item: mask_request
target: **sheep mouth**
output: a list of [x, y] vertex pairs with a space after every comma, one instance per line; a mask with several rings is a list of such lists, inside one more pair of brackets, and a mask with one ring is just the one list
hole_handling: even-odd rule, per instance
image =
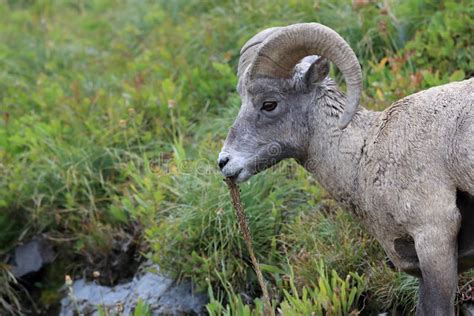
[[265, 170], [270, 168], [282, 160], [280, 159], [258, 159], [253, 156], [252, 162], [248, 163], [231, 174], [226, 175], [226, 177], [237, 183], [240, 183], [246, 181], [255, 175]]
[[221, 171], [222, 175], [226, 178], [230, 179], [237, 183], [243, 182], [247, 180], [253, 176], [275, 165], [281, 161], [285, 157], [277, 156], [267, 156], [269, 155], [261, 156], [257, 155], [253, 155], [245, 158], [235, 158], [230, 161]]
[[245, 181], [252, 177], [255, 173], [252, 168], [248, 168], [251, 167], [245, 164], [243, 165], [234, 165], [226, 166], [221, 172], [224, 177], [233, 181], [233, 182], [240, 183]]
[[230, 175], [225, 175], [226, 178], [231, 180], [235, 182], [236, 182], [236, 181], [243, 169], [244, 168], [241, 168], [237, 170], [237, 171]]
[[252, 177], [254, 174], [243, 168], [240, 168], [240, 169], [230, 176], [227, 176], [227, 178], [237, 183], [240, 183], [245, 181]]

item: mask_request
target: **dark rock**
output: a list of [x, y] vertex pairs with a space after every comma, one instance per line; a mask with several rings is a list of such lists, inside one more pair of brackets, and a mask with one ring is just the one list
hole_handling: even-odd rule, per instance
[[194, 293], [192, 284], [189, 282], [171, 286], [168, 290], [163, 293], [158, 302], [159, 307], [156, 311], [156, 315], [204, 315], [206, 305], [208, 301], [207, 296], [201, 293]]
[[37, 272], [43, 268], [47, 264], [52, 262], [55, 255], [52, 247], [43, 237], [36, 237], [24, 244], [19, 246], [15, 249], [14, 254], [10, 262], [12, 266], [12, 273], [17, 279], [32, 273]]

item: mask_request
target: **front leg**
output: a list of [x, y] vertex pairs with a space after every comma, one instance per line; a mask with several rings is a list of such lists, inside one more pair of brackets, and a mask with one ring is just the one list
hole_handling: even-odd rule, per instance
[[415, 236], [415, 245], [422, 275], [420, 282], [419, 299], [417, 307], [417, 315], [430, 316], [445, 316], [454, 315], [454, 301], [457, 283], [457, 243], [456, 239], [459, 227], [457, 220], [448, 219], [441, 225], [432, 225], [421, 228], [420, 233]]

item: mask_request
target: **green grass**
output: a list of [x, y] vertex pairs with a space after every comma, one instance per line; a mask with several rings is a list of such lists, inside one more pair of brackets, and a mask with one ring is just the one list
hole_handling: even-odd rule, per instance
[[[174, 1], [104, 0], [79, 1], [65, 0], [0, 0], [0, 257], [4, 257], [19, 243], [38, 233], [44, 233], [58, 250], [59, 257], [42, 282], [43, 298], [55, 291], [64, 275], [99, 270], [112, 284], [127, 274], [120, 265], [110, 265], [114, 258], [154, 258], [168, 274], [183, 279], [190, 278], [205, 291], [212, 290], [215, 307], [222, 312], [258, 311], [259, 301], [248, 305], [260, 292], [230, 206], [228, 194], [215, 167], [216, 156], [241, 103], [235, 90], [235, 70], [240, 48], [248, 38], [263, 28], [299, 22], [317, 21], [332, 27], [350, 42], [361, 62], [364, 74], [363, 104], [372, 109], [383, 109], [396, 99], [421, 89], [470, 76], [474, 68], [473, 27], [474, 5], [469, 1], [376, 1], [366, 4], [362, 1], [255, 1], [179, 0]], [[318, 267], [321, 263], [342, 278], [355, 272], [363, 279], [365, 290], [352, 308], [377, 311], [395, 309], [412, 312], [416, 296], [416, 280], [391, 270], [380, 247], [348, 214], [336, 207], [310, 175], [290, 161], [273, 170], [268, 170], [242, 186], [242, 194], [249, 217], [258, 258], [263, 264], [276, 306], [298, 309], [301, 292], [314, 293], [322, 273]], [[0, 309], [15, 303], [14, 296], [19, 290], [6, 272], [2, 272]], [[51, 304], [51, 299], [39, 299], [38, 306]], [[132, 245], [126, 250], [120, 250], [123, 242]], [[333, 69], [333, 75], [341, 82], [339, 73]], [[467, 284], [470, 279], [465, 276], [460, 284]], [[309, 307], [320, 304], [311, 300]]]

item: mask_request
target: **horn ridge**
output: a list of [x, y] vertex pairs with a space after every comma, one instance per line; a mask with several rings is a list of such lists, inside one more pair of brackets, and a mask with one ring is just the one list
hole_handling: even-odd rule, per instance
[[[263, 41], [258, 47], [254, 53], [253, 60], [249, 62], [248, 76], [250, 80], [264, 77], [275, 78], [291, 78], [294, 66], [303, 58], [309, 55], [318, 55], [326, 58], [335, 64], [341, 70], [347, 86], [347, 103], [339, 122], [339, 126], [342, 130], [349, 124], [357, 109], [359, 102], [362, 89], [362, 72], [357, 57], [347, 42], [336, 32], [330, 28], [318, 23], [300, 23], [277, 29], [267, 33]], [[269, 30], [269, 29], [256, 35], [254, 38]]]

